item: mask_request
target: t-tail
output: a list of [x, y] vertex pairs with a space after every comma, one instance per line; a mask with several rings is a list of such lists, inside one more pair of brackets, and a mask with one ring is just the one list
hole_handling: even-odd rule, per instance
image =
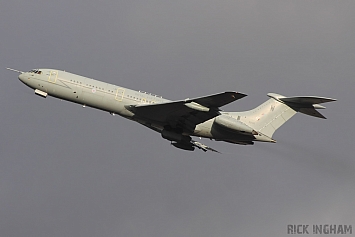
[[272, 98], [268, 100], [256, 108], [249, 111], [241, 112], [230, 113], [235, 119], [239, 120], [253, 129], [262, 137], [266, 136], [271, 139], [274, 132], [293, 116], [298, 112], [306, 114], [312, 116], [325, 119], [325, 117], [316, 109], [324, 109], [325, 107], [319, 104], [333, 101], [337, 101], [335, 99], [322, 97], [310, 96], [291, 97], [287, 97], [277, 94], [273, 93], [269, 93], [268, 96]]

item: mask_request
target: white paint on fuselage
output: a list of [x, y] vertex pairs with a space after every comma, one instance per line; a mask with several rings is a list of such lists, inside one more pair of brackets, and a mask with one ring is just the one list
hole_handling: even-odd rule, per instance
[[[162, 132], [165, 124], [160, 124], [155, 121], [150, 121], [145, 118], [137, 116], [125, 107], [131, 105], [154, 104], [172, 102], [156, 95], [141, 91], [137, 91], [85, 77], [56, 69], [37, 69], [20, 74], [19, 78], [23, 83], [32, 88], [48, 93], [48, 95], [83, 105], [106, 111], [112, 114], [117, 114], [128, 119], [138, 122], [158, 132]], [[182, 134], [226, 141], [236, 143], [247, 140], [251, 141], [254, 140], [270, 142], [274, 140], [264, 136], [260, 133], [257, 137], [241, 135], [237, 133], [224, 131], [224, 133], [213, 128], [214, 124], [214, 118], [213, 118], [195, 126], [195, 131], [191, 134]], [[238, 117], [239, 113], [233, 111], [233, 117]], [[221, 112], [222, 115], [229, 114], [226, 112]], [[240, 112], [244, 114], [249, 112]]]
[[[129, 119], [134, 120], [147, 126], [157, 128], [153, 130], [162, 130], [163, 128], [161, 124], [153, 124], [139, 118], [135, 118], [133, 113], [125, 108], [126, 105], [148, 104], [163, 103], [169, 102], [171, 101], [147, 92], [137, 91], [111, 84], [89, 78], [63, 71], [54, 69], [38, 69], [41, 73], [26, 72], [20, 75], [19, 78], [23, 83], [32, 88], [46, 92], [51, 96], [66, 100], [83, 105], [106, 111], [113, 114], [117, 114]], [[187, 134], [201, 137], [212, 138], [211, 129], [214, 120], [212, 119], [197, 125], [194, 134]], [[52, 72], [56, 72], [56, 77], [52, 78]]]

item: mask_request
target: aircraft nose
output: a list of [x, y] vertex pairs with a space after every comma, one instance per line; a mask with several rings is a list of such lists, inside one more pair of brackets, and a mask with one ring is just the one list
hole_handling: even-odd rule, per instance
[[23, 73], [19, 75], [18, 78], [20, 81], [24, 82], [25, 81], [25, 77], [24, 73]]

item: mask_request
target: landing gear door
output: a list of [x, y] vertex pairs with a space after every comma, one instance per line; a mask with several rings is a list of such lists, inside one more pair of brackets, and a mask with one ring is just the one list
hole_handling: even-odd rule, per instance
[[58, 75], [58, 71], [54, 70], [51, 70], [50, 72], [48, 81], [54, 83], [56, 82]]
[[124, 100], [123, 99], [125, 89], [123, 88], [117, 88], [115, 98], [115, 100], [120, 101]]

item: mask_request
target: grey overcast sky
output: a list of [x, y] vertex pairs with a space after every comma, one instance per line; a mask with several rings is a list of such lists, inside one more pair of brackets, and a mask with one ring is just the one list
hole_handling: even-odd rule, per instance
[[[14, 0], [0, 2], [0, 77], [0, 236], [52, 237], [75, 236], [132, 236], [136, 237], [177, 236], [287, 236], [287, 224], [351, 224], [355, 233], [354, 89], [355, 84], [355, 1], [240, 1], [182, 0], [178, 1], [142, 0], [121, 1], [117, 0], [70, 0], [55, 1], [33, 0]], [[35, 68], [56, 68], [137, 90], [144, 90], [174, 100], [200, 96], [231, 90], [243, 92], [249, 96], [222, 108], [228, 111], [238, 111], [250, 109], [265, 101], [270, 91], [288, 96], [313, 95], [337, 98], [337, 102], [326, 104], [327, 109], [322, 111], [328, 119], [324, 120], [298, 114], [273, 134], [278, 143], [242, 146], [202, 140], [224, 154], [185, 151], [174, 148], [158, 134], [140, 125], [120, 117], [49, 97], [45, 99], [35, 96], [33, 91], [18, 80], [15, 72], [7, 71], [6, 66], [26, 71]]]

